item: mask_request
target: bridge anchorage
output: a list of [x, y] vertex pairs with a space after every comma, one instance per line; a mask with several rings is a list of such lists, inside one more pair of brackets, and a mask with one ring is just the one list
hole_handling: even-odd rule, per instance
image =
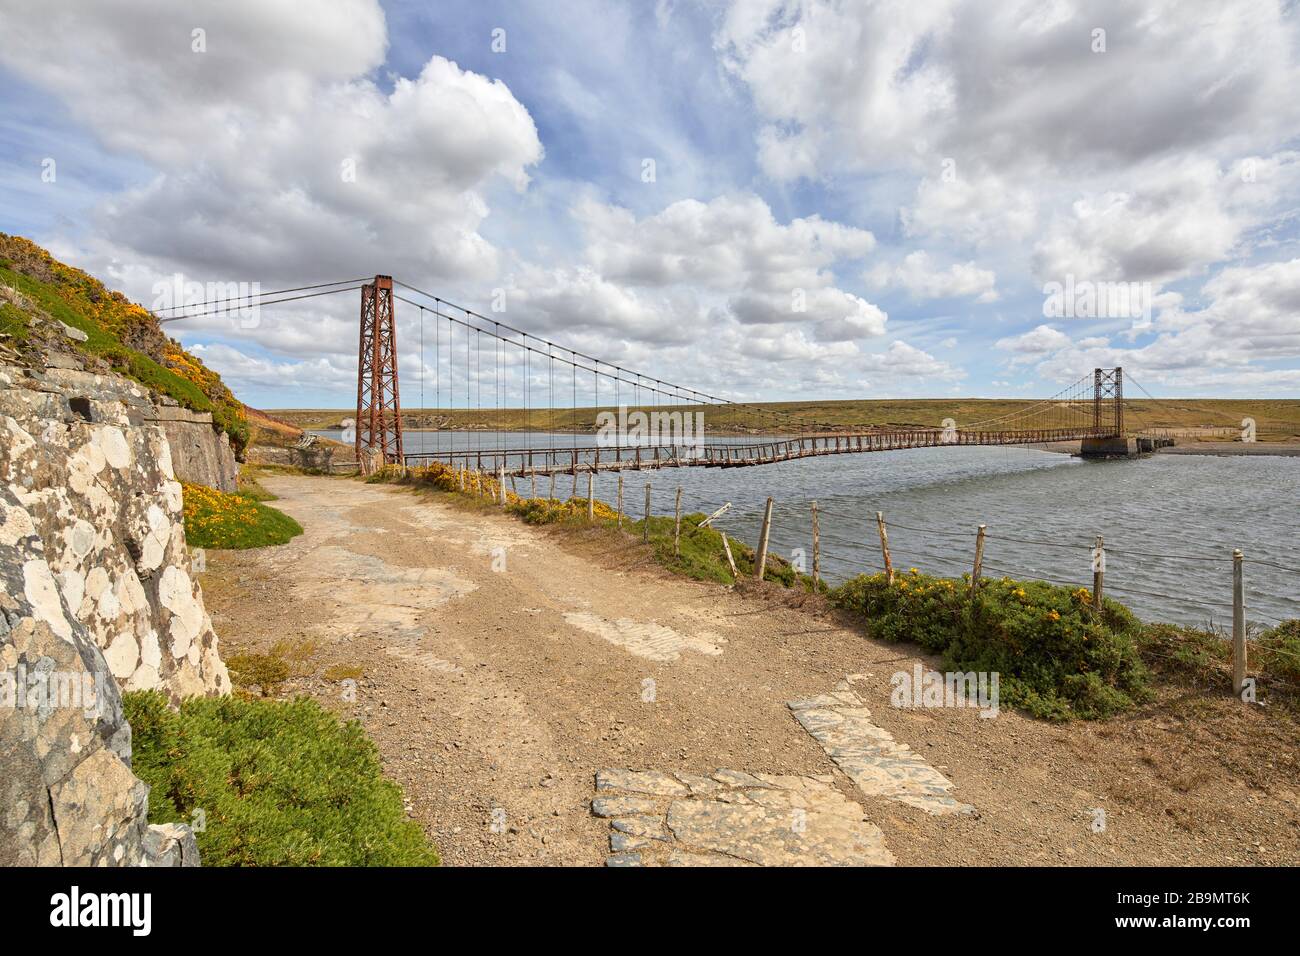
[[[388, 276], [378, 275], [361, 287], [355, 451], [364, 472], [385, 463], [417, 467], [434, 463], [520, 479], [561, 474], [579, 474], [688, 467], [727, 468], [755, 466], [812, 457], [929, 447], [1023, 445], [1079, 441], [1084, 458], [1132, 457], [1152, 449], [1153, 439], [1127, 436], [1123, 421], [1123, 368], [1098, 369], [1053, 396], [999, 417], [958, 427], [950, 418], [940, 427], [827, 424], [807, 421], [783, 410], [737, 402], [639, 373], [547, 340], [456, 305]], [[404, 445], [394, 301], [419, 309], [421, 406], [424, 392], [426, 321], [431, 318], [435, 407], [461, 409], [478, 442], [466, 439], [465, 447], [407, 452]], [[642, 410], [650, 421], [681, 423], [684, 415], [708, 409], [712, 434], [648, 440], [620, 433], [610, 442], [579, 417], [626, 406]], [[491, 446], [472, 421], [494, 411], [498, 417], [512, 407], [523, 415], [525, 441], [511, 446], [501, 430]], [[764, 418], [767, 438], [739, 419]], [[394, 291], [396, 286], [424, 299], [418, 302]], [[422, 406], [420, 426], [431, 424]], [[561, 377], [557, 404], [556, 367]], [[484, 387], [492, 389], [486, 404], [483, 400]], [[448, 423], [433, 421], [436, 430]]]

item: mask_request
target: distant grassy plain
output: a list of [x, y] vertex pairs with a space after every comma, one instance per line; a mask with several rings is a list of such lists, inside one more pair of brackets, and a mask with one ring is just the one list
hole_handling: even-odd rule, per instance
[[[869, 426], [908, 427], [942, 427], [943, 418], [953, 418], [960, 428], [1024, 411], [1040, 402], [1016, 399], [954, 399], [899, 399], [761, 403], [727, 406], [705, 405], [641, 406], [640, 411], [703, 412], [706, 429], [711, 434], [776, 434], [809, 429], [844, 429]], [[1164, 399], [1125, 401], [1126, 423], [1130, 429], [1189, 429], [1206, 428], [1240, 430], [1243, 419], [1254, 418], [1260, 442], [1300, 442], [1300, 399]], [[403, 408], [403, 418], [406, 429], [467, 429], [497, 431], [560, 431], [595, 432], [597, 412], [611, 410], [607, 406], [570, 408], [435, 409]], [[277, 419], [306, 430], [332, 429], [355, 413], [350, 409], [282, 409], [269, 411]], [[1217, 431], [1203, 436], [1187, 435], [1189, 439], [1231, 440], [1232, 436]], [[1050, 415], [1043, 425], [1052, 425]]]

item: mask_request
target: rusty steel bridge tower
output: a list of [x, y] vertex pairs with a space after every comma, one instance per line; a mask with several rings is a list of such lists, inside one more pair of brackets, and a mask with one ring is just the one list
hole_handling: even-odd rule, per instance
[[358, 367], [355, 453], [360, 463], [376, 452], [381, 455], [383, 463], [403, 463], [402, 421], [399, 392], [398, 361], [393, 300], [393, 281], [391, 276], [376, 275], [373, 282], [362, 286]]
[[[1099, 437], [1107, 436], [1116, 438], [1124, 436], [1123, 405], [1123, 367], [1117, 367], [1112, 369], [1098, 368], [1094, 370], [1093, 423], [1094, 436]], [[1110, 412], [1110, 421], [1106, 421], [1106, 411]]]

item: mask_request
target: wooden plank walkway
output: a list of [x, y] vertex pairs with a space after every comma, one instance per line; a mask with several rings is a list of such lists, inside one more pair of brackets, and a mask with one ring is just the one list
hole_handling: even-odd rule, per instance
[[750, 442], [685, 445], [615, 446], [585, 446], [463, 449], [408, 454], [403, 457], [407, 468], [439, 463], [454, 468], [497, 474], [503, 469], [508, 476], [521, 477], [698, 467], [715, 468], [751, 467], [828, 455], [859, 454], [929, 447], [1022, 445], [1112, 437], [1112, 430], [1091, 428], [990, 431], [946, 431], [937, 429], [879, 430], [853, 432], [823, 433]]

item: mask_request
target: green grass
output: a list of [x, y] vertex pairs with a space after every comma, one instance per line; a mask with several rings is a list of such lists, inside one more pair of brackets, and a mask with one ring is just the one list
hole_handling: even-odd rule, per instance
[[157, 318], [119, 293], [113, 292], [92, 276], [57, 261], [42, 248], [21, 237], [0, 233], [0, 283], [12, 287], [30, 303], [31, 316], [26, 314], [27, 306], [8, 305], [0, 315], [0, 329], [22, 348], [33, 336], [33, 315], [43, 314], [87, 335], [84, 343], [60, 337], [60, 346], [81, 351], [108, 364], [114, 370], [192, 410], [212, 414], [214, 425], [229, 436], [234, 451], [241, 457], [250, 435], [243, 407], [215, 373], [162, 332]]
[[301, 525], [291, 517], [245, 494], [228, 494], [199, 485], [183, 484], [184, 500], [184, 519], [187, 543], [193, 547], [240, 550], [284, 544], [304, 531]]
[[213, 412], [213, 404], [198, 386], [144, 354], [125, 346], [116, 336], [76, 310], [52, 287], [5, 267], [0, 267], [0, 280], [23, 293], [53, 318], [85, 333], [88, 339], [77, 346], [83, 350], [106, 360], [115, 370], [162, 394], [168, 395], [189, 409], [200, 412]]
[[[1141, 652], [1151, 670], [1169, 682], [1225, 694], [1232, 694], [1232, 644], [1230, 634], [1210, 628], [1199, 628], [1168, 624], [1149, 624], [1143, 630], [1140, 646]], [[1257, 696], [1293, 710], [1300, 710], [1300, 620], [1293, 619], [1249, 634], [1247, 648], [1247, 674], [1257, 678]]]
[[124, 710], [132, 729], [132, 769], [149, 787], [149, 820], [154, 823], [202, 821], [203, 829], [196, 834], [203, 866], [433, 866], [440, 860], [419, 826], [406, 818], [400, 788], [383, 777], [377, 750], [357, 722], [343, 722], [307, 697], [292, 701], [246, 700], [237, 697], [189, 698], [174, 712], [159, 691], [125, 693]]
[[26, 314], [11, 303], [0, 303], [0, 332], [14, 340], [20, 342], [26, 341], [30, 334], [30, 326]]

